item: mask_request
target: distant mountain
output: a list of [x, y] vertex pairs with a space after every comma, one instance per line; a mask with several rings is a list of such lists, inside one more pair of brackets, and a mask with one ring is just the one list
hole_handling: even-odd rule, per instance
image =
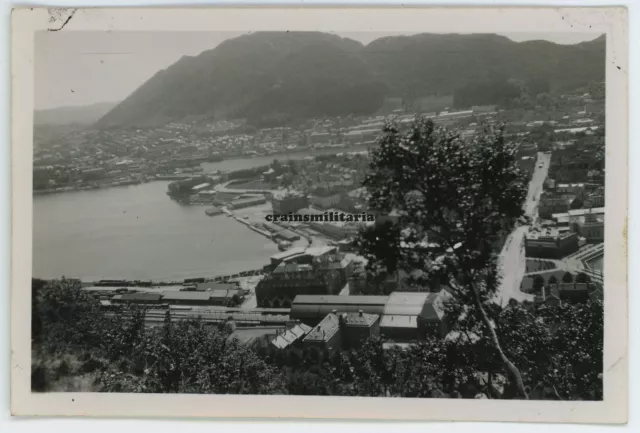
[[376, 40], [365, 46], [347, 38], [316, 32], [260, 32], [225, 41], [217, 47], [194, 57], [184, 57], [168, 68], [157, 73], [99, 121], [98, 126], [140, 126], [161, 124], [174, 120], [214, 118], [246, 118], [253, 124], [279, 124], [291, 119], [354, 114], [359, 115], [373, 114], [382, 106], [385, 97], [398, 97], [408, 100], [434, 95], [450, 95], [476, 81], [494, 79], [544, 83], [543, 88], [566, 88], [577, 87], [589, 81], [604, 79], [605, 59], [605, 37], [575, 45], [560, 45], [544, 41], [515, 42], [505, 37], [488, 34], [465, 35], [451, 34], [428, 34], [386, 37]]
[[604, 36], [592, 41], [573, 45], [560, 45], [545, 41], [514, 42], [506, 37], [490, 34], [459, 35], [455, 34], [419, 34], [421, 35], [385, 37], [372, 42], [364, 48], [364, 56], [390, 89], [392, 94], [407, 98], [437, 94], [450, 94], [470, 83], [500, 77], [525, 81], [546, 81], [551, 88], [577, 87], [591, 80], [604, 80], [605, 66], [605, 41]]
[[98, 103], [86, 106], [72, 106], [41, 110], [34, 111], [34, 124], [38, 126], [51, 125], [59, 126], [62, 125], [89, 125], [94, 123], [115, 107], [118, 103], [110, 102]]

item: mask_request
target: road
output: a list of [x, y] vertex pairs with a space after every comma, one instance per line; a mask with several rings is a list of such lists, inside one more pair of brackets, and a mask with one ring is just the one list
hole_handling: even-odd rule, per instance
[[[520, 291], [520, 286], [526, 270], [526, 261], [524, 245], [524, 239], [530, 226], [517, 226], [508, 237], [499, 258], [498, 268], [501, 281], [496, 296], [495, 301], [501, 305], [506, 304], [511, 298], [519, 301], [532, 300], [533, 297]], [[539, 152], [537, 158], [536, 165], [529, 186], [527, 197], [524, 206], [525, 215], [533, 221], [538, 218], [538, 206], [544, 183], [548, 173], [550, 161], [550, 154]]]

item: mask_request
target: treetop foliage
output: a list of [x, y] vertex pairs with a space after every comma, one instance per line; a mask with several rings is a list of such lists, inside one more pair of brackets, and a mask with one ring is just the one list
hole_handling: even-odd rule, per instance
[[398, 214], [397, 220], [378, 224], [364, 231], [359, 240], [361, 250], [369, 261], [368, 270], [373, 273], [386, 272], [422, 270], [424, 280], [435, 277], [445, 281], [460, 278], [460, 269], [464, 269], [470, 278], [495, 278], [495, 255], [494, 244], [506, 230], [510, 229], [523, 214], [522, 203], [526, 195], [526, 175], [516, 166], [515, 145], [505, 140], [503, 125], [487, 126], [469, 142], [463, 139], [458, 132], [438, 127], [429, 119], [417, 118], [409, 132], [403, 133], [392, 122], [385, 126], [379, 148], [373, 151], [369, 176], [365, 177], [364, 185], [370, 194], [369, 209], [380, 214]]

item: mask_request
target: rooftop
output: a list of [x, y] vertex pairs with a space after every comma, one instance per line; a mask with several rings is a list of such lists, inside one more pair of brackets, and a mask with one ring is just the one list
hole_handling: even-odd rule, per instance
[[150, 293], [130, 293], [126, 294], [123, 294], [120, 299], [125, 300], [160, 300], [162, 295], [158, 294]]
[[209, 295], [210, 297], [215, 298], [230, 298], [240, 293], [240, 290], [236, 288], [237, 289], [229, 289], [207, 290], [205, 293]]
[[526, 236], [527, 239], [535, 240], [536, 239], [551, 239], [564, 238], [572, 235], [572, 233], [566, 233], [566, 231], [561, 232], [558, 228], [554, 227], [546, 227], [535, 229], [529, 232]]
[[286, 258], [296, 255], [301, 254], [305, 252], [305, 248], [303, 247], [295, 247], [283, 252], [276, 254], [272, 256], [271, 257], [272, 260], [283, 260]]
[[312, 328], [304, 324], [297, 324], [290, 329], [286, 329], [284, 333], [278, 335], [272, 342], [273, 345], [278, 348], [283, 349], [287, 347], [294, 342], [302, 338], [310, 332]]
[[379, 316], [375, 314], [370, 314], [359, 311], [361, 312], [340, 313], [344, 321], [344, 324], [349, 327], [370, 327], [378, 320]]
[[380, 327], [383, 328], [414, 328], [414, 329], [418, 327], [417, 320], [417, 316], [393, 315], [384, 315], [380, 322]]
[[589, 214], [605, 214], [605, 210], [604, 206], [599, 208], [579, 209], [569, 210], [568, 213], [571, 216], [583, 216]]
[[436, 293], [423, 293], [393, 292], [389, 297], [389, 299], [384, 309], [384, 315], [422, 316], [427, 320], [441, 320], [444, 315], [444, 310], [443, 301], [446, 296], [444, 291]]
[[203, 283], [199, 283], [196, 285], [198, 291], [215, 290], [233, 290], [238, 288], [238, 285], [234, 283], [209, 282], [208, 282]]
[[339, 329], [339, 319], [337, 314], [330, 313], [315, 327], [308, 333], [304, 340], [306, 342], [323, 342], [327, 341], [334, 336]]
[[163, 300], [199, 300], [204, 301], [209, 300], [213, 295], [209, 292], [196, 292], [181, 291], [177, 292], [164, 292], [163, 296]]
[[322, 246], [318, 247], [312, 247], [308, 248], [303, 252], [307, 255], [316, 256], [321, 256], [336, 250], [336, 247], [326, 246]]
[[348, 305], [385, 305], [390, 298], [387, 296], [371, 296], [361, 295], [357, 296], [325, 295], [297, 295], [293, 301], [293, 305], [312, 304]]

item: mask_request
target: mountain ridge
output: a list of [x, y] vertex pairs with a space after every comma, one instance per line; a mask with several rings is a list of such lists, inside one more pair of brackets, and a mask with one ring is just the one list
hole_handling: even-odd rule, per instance
[[255, 124], [283, 123], [294, 118], [371, 114], [381, 107], [385, 97], [401, 97], [408, 100], [433, 95], [451, 95], [473, 81], [497, 75], [526, 82], [534, 79], [548, 81], [550, 88], [565, 88], [604, 78], [605, 43], [603, 37], [573, 45], [561, 45], [546, 41], [515, 42], [505, 36], [490, 34], [422, 34], [407, 36], [386, 36], [365, 44], [333, 34], [317, 32], [258, 32], [226, 40], [219, 45], [196, 56], [185, 56], [167, 68], [158, 72], [97, 122], [97, 126], [143, 126], [187, 119], [244, 118]]

